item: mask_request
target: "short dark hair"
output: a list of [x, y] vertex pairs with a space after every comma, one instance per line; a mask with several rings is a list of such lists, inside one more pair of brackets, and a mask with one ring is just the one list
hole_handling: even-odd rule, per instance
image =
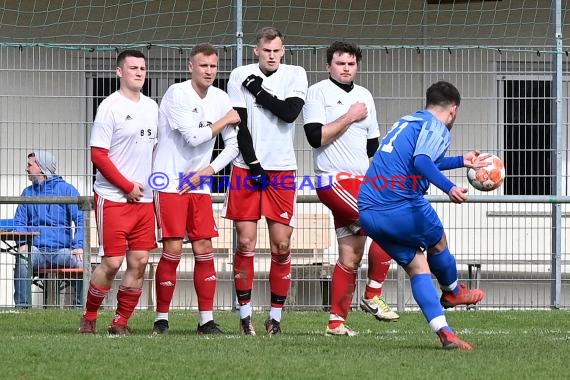
[[196, 55], [201, 53], [207, 56], [214, 55], [218, 55], [218, 53], [214, 46], [208, 43], [202, 43], [195, 46], [194, 46], [190, 52], [190, 61]]
[[457, 88], [452, 84], [448, 82], [444, 81], [438, 81], [429, 87], [426, 92], [426, 109], [430, 106], [441, 106], [445, 107], [451, 105], [455, 105], [459, 106], [461, 99], [460, 94]]
[[120, 67], [124, 62], [124, 61], [127, 57], [131, 57], [140, 58], [146, 59], [145, 55], [141, 52], [137, 50], [123, 50], [117, 57], [117, 67]]
[[265, 39], [271, 41], [278, 37], [283, 41], [283, 36], [281, 32], [277, 29], [273, 27], [265, 27], [257, 31], [256, 36], [256, 44], [260, 44], [258, 43], [263, 39]]
[[357, 63], [361, 62], [362, 56], [362, 52], [360, 48], [359, 48], [357, 44], [351, 42], [335, 41], [327, 48], [326, 52], [327, 64], [331, 64], [334, 54], [338, 52], [345, 53], [355, 56]]
[[33, 151], [31, 154], [30, 152], [27, 156], [27, 158], [35, 158], [35, 154]]

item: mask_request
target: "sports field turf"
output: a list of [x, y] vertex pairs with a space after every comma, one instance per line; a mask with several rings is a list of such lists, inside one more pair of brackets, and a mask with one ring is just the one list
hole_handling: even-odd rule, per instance
[[171, 313], [169, 337], [150, 338], [154, 312], [137, 311], [130, 322], [135, 334], [129, 337], [111, 338], [106, 335], [105, 328], [113, 315], [108, 311], [101, 312], [97, 336], [82, 336], [76, 333], [81, 312], [74, 310], [36, 310], [20, 312], [0, 311], [0, 372], [3, 379], [293, 379], [558, 379], [567, 378], [570, 359], [570, 311], [455, 311], [447, 313], [449, 322], [463, 338], [476, 348], [471, 352], [445, 351], [440, 348], [438, 339], [428, 328], [421, 314], [416, 312], [403, 313], [398, 323], [381, 323], [360, 311], [351, 312], [348, 325], [361, 333], [355, 337], [328, 337], [323, 334], [328, 314], [324, 312], [286, 312], [282, 324], [284, 335], [269, 338], [263, 335], [264, 314], [254, 314], [254, 323], [259, 335], [255, 337], [241, 337], [238, 332], [238, 317], [236, 313], [216, 312], [216, 320], [225, 332], [225, 336], [207, 337], [195, 335], [197, 311], [176, 311]]

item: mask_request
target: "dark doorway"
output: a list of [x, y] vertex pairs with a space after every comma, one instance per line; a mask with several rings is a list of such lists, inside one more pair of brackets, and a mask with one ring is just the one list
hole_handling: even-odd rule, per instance
[[551, 195], [551, 133], [552, 129], [551, 120], [551, 82], [544, 80], [505, 80], [504, 85], [504, 142], [505, 148], [504, 161], [507, 174], [504, 185], [504, 194], [509, 195]]

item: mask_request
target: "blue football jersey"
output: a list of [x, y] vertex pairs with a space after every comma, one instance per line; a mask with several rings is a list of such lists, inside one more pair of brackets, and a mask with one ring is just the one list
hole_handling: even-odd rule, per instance
[[387, 205], [405, 200], [417, 199], [425, 194], [429, 186], [429, 181], [421, 176], [414, 166], [414, 157], [423, 154], [429, 156], [437, 164], [444, 156], [451, 143], [451, 136], [447, 126], [428, 111], [422, 110], [410, 115], [402, 117], [383, 138], [380, 146], [373, 158], [360, 191], [359, 200], [359, 206], [362, 210], [369, 206]]

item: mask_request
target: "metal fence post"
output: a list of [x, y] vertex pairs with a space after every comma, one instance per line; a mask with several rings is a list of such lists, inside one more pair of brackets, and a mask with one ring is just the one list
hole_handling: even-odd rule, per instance
[[91, 213], [93, 201], [93, 197], [80, 197], [79, 204], [81, 210], [82, 210], [84, 218], [84, 222], [83, 237], [84, 241], [83, 260], [83, 285], [82, 304], [86, 303], [85, 302], [89, 286], [91, 274], [91, 264], [90, 260], [91, 256]]

